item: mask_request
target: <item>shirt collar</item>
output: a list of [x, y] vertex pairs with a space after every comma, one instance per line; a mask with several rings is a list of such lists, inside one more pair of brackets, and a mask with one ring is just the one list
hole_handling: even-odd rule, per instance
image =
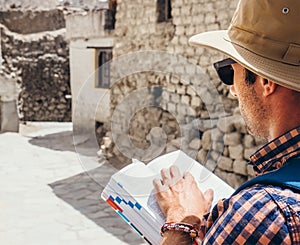
[[264, 173], [276, 169], [280, 167], [290, 158], [296, 156], [300, 154], [300, 126], [291, 130], [282, 135], [268, 143], [261, 148], [252, 155], [250, 157], [250, 164], [254, 164], [254, 171], [258, 174]]

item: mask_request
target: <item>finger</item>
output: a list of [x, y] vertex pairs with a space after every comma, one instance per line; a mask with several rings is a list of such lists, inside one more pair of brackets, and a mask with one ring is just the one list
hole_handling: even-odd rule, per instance
[[154, 187], [157, 193], [158, 192], [159, 192], [163, 190], [163, 186], [160, 179], [154, 179], [153, 182]]
[[204, 194], [205, 199], [210, 203], [212, 203], [213, 199], [214, 193], [212, 189], [209, 189], [205, 191]]
[[192, 174], [188, 172], [185, 172], [183, 176], [183, 178], [187, 180], [188, 181], [193, 182], [194, 180], [194, 178]]
[[178, 167], [174, 165], [173, 164], [170, 168], [170, 174], [172, 179], [173, 177], [174, 181], [176, 181], [182, 177], [182, 176]]
[[163, 183], [164, 184], [166, 184], [170, 181], [171, 177], [169, 169], [163, 168], [161, 171], [161, 175]]

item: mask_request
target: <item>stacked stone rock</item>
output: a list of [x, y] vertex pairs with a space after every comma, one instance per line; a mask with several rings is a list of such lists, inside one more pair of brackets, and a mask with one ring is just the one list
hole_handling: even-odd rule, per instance
[[37, 10], [37, 8], [32, 7], [32, 9], [22, 9], [22, 7], [17, 8], [16, 6], [12, 5], [11, 8], [4, 9], [4, 6], [1, 6], [0, 15], [0, 22], [10, 30], [10, 31], [21, 34], [29, 34], [42, 32], [47, 31], [54, 31], [65, 27], [64, 15], [61, 10], [55, 9], [41, 10]]
[[156, 50], [166, 49], [173, 37], [175, 29], [172, 22], [166, 22], [158, 23], [157, 20], [156, 1], [149, 0], [135, 1], [129, 1], [119, 0], [117, 3], [117, 7], [115, 31], [115, 39], [114, 56], [125, 54], [135, 51], [143, 50], [147, 49]]
[[[65, 40], [65, 34], [63, 13], [57, 10], [49, 11], [19, 11], [9, 10], [1, 13], [1, 18], [5, 17], [5, 24], [8, 26], [1, 25], [1, 41], [3, 61], [3, 72], [14, 76], [18, 82], [20, 87], [19, 102], [19, 108], [21, 119], [25, 121], [71, 121], [71, 102], [69, 96], [71, 94], [70, 87], [68, 51], [68, 46]], [[53, 19], [56, 21], [49, 21]]]
[[[204, 73], [208, 74], [220, 93], [224, 96], [225, 111], [231, 113], [238, 103], [228, 96], [228, 89], [221, 84], [212, 70], [211, 64], [216, 60], [223, 57], [219, 54], [200, 48], [191, 47], [188, 43], [188, 38], [194, 34], [209, 30], [223, 29], [227, 28], [228, 24], [236, 5], [236, 1], [223, 0], [221, 1], [194, 1], [172, 0], [172, 19], [162, 22], [157, 22], [157, 1], [145, 0], [141, 2], [132, 1], [128, 3], [124, 1], [118, 1], [115, 32], [114, 35], [116, 44], [113, 51], [115, 57], [135, 51], [146, 50], [160, 50], [167, 51], [173, 54], [181, 55], [191, 62], [200, 65]], [[123, 98], [131, 92], [144, 86], [150, 85], [160, 86], [164, 91], [162, 95], [162, 100], [167, 103], [161, 106], [172, 113], [176, 113], [177, 119], [186, 123], [198, 117], [208, 117], [207, 112], [199, 96], [195, 90], [201, 87], [201, 81], [193, 86], [187, 81], [181, 80], [178, 74], [189, 74], [194, 71], [185, 70], [185, 66], [176, 66], [176, 74], [168, 74], [163, 77], [159, 76], [150, 72], [147, 76], [135, 74], [135, 80], [124, 77], [122, 81], [114, 84], [111, 92], [112, 94], [111, 109], [113, 110]], [[122, 91], [121, 95], [118, 91]]]
[[264, 140], [258, 139], [248, 134], [243, 120], [239, 114], [215, 120], [207, 120], [197, 119], [181, 128], [189, 133], [185, 133], [185, 137], [174, 139], [166, 148], [167, 152], [172, 151], [177, 149], [181, 149], [196, 159], [231, 185], [236, 188], [237, 187], [248, 179], [253, 177], [254, 174], [252, 166], [246, 163], [250, 160], [249, 156], [265, 143]]
[[[161, 102], [161, 97], [162, 91], [161, 86], [165, 81], [165, 75], [154, 72], [141, 72], [141, 73], [128, 76], [120, 80], [113, 85], [111, 91], [116, 96], [113, 96], [111, 101], [113, 106], [117, 106], [111, 108], [112, 117], [110, 121], [111, 130], [113, 131], [107, 134], [112, 138], [111, 143], [106, 150], [108, 159], [117, 157], [119, 163], [114, 165], [119, 168], [130, 162], [129, 156], [130, 157], [138, 158], [145, 157], [134, 151], [133, 147], [141, 149], [147, 149], [150, 145], [150, 138], [149, 132], [154, 128], [162, 128], [166, 133], [168, 142], [177, 137], [179, 133], [176, 117], [160, 106]], [[128, 140], [132, 142], [132, 146], [127, 144]], [[101, 127], [96, 130], [101, 132]], [[154, 137], [158, 140], [159, 140], [159, 137]], [[147, 104], [144, 107], [143, 103]]]

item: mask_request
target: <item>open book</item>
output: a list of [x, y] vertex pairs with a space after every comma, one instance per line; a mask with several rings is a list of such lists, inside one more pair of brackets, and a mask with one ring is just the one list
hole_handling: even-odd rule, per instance
[[203, 192], [211, 187], [214, 191], [214, 198], [212, 207], [216, 204], [218, 200], [230, 196], [235, 190], [195, 160], [190, 157], [183, 152], [179, 150], [158, 157], [146, 165], [138, 160], [133, 160], [131, 164], [125, 167], [111, 177], [109, 182], [103, 191], [101, 196], [134, 230], [150, 244], [156, 245], [161, 242], [160, 229], [165, 222], [165, 218], [160, 209], [156, 201], [154, 188], [152, 182], [154, 178], [160, 178], [160, 170], [171, 166], [172, 164], [178, 166], [182, 174], [189, 171], [194, 177], [197, 182], [199, 187]]

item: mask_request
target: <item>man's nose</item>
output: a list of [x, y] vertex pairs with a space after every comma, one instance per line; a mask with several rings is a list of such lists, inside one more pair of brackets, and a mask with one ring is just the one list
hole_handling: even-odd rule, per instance
[[230, 88], [230, 93], [235, 97], [237, 97], [236, 91], [235, 90], [234, 85], [231, 85]]

